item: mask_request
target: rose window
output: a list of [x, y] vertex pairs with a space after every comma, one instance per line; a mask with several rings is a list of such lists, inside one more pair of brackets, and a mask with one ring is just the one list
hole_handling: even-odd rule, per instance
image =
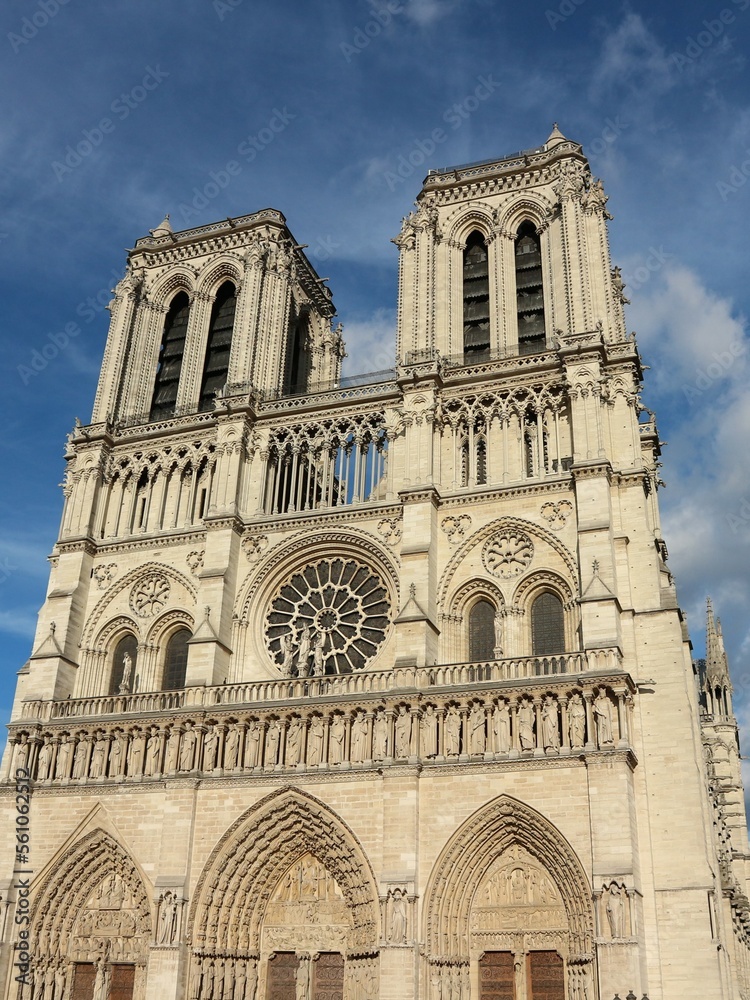
[[160, 574], [153, 574], [143, 579], [133, 587], [130, 597], [130, 605], [134, 612], [141, 617], [148, 617], [156, 613], [166, 605], [170, 592], [170, 584], [167, 578]]
[[522, 532], [508, 532], [496, 536], [489, 540], [484, 547], [482, 555], [485, 566], [489, 572], [496, 576], [506, 579], [510, 579], [521, 574], [531, 562], [533, 555], [533, 544], [530, 538]]
[[377, 652], [384, 639], [389, 620], [390, 607], [386, 588], [378, 573], [355, 559], [332, 558], [319, 561], [294, 574], [279, 590], [271, 602], [266, 619], [266, 640], [270, 654], [280, 668], [286, 658], [291, 660], [291, 673], [304, 675], [306, 671], [299, 665], [300, 655], [312, 664], [315, 647], [322, 648], [318, 655], [322, 663], [318, 673], [345, 673], [362, 669]]

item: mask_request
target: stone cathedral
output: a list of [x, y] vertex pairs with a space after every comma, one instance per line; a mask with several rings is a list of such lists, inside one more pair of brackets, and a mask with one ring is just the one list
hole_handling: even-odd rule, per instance
[[400, 296], [394, 370], [342, 380], [343, 338], [329, 291], [276, 209], [179, 232], [165, 222], [135, 243], [110, 307], [111, 323], [91, 422], [68, 435], [62, 523], [33, 651], [20, 672], [0, 784], [0, 994], [9, 1000], [557, 1000], [732, 1000], [750, 997], [749, 852], [732, 691], [719, 623], [709, 605], [707, 658], [694, 663], [659, 524], [658, 429], [640, 402], [641, 358], [624, 322], [624, 285], [608, 250], [606, 195], [581, 149], [555, 129], [543, 145], [509, 157], [429, 172], [397, 238]]

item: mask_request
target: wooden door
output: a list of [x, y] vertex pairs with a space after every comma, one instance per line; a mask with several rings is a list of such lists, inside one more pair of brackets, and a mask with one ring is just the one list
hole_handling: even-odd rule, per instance
[[480, 1000], [516, 1000], [514, 985], [515, 981], [513, 952], [486, 952], [479, 963]]
[[554, 951], [530, 952], [527, 963], [528, 977], [527, 975], [529, 1000], [565, 1000], [564, 973], [564, 964], [562, 958]]
[[70, 996], [72, 1000], [93, 1000], [96, 975], [95, 965], [86, 963], [75, 963], [74, 968], [72, 989]]
[[344, 978], [344, 957], [339, 953], [321, 953], [317, 959], [312, 963], [313, 977], [312, 1000], [343, 1000]]
[[134, 965], [117, 964], [112, 966], [111, 973], [111, 980], [109, 1000], [132, 1000], [134, 991], [135, 969]]
[[299, 962], [294, 952], [277, 952], [267, 963], [267, 985], [266, 996], [267, 1000], [296, 1000], [296, 988], [295, 975]]

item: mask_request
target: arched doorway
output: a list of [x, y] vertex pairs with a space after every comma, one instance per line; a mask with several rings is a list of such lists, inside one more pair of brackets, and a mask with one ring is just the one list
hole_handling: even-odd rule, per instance
[[69, 996], [79, 1000], [142, 1000], [145, 992], [145, 974], [151, 935], [151, 910], [144, 882], [133, 861], [114, 839], [102, 830], [96, 830], [76, 844], [59, 859], [44, 882], [34, 903], [31, 921], [31, 937], [34, 942], [33, 996]]
[[459, 828], [442, 852], [433, 869], [425, 896], [424, 931], [426, 950], [424, 980], [428, 985], [426, 996], [469, 996], [485, 1000], [566, 1000], [570, 996], [593, 1000], [593, 911], [591, 891], [584, 871], [574, 851], [555, 827], [538, 812], [506, 795], [480, 809]]
[[377, 996], [380, 914], [377, 890], [372, 870], [354, 834], [326, 805], [298, 790], [284, 790], [273, 793], [239, 818], [215, 848], [199, 881], [190, 919], [192, 956], [189, 999], [213, 1000], [232, 995], [239, 979], [252, 1000], [283, 1000], [298, 996], [311, 1000], [326, 1000], [339, 996]]

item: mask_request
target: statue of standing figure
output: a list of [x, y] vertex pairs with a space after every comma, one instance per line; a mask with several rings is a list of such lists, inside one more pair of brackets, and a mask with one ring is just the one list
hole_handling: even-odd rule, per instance
[[131, 692], [132, 677], [133, 663], [132, 658], [129, 652], [125, 652], [123, 659], [123, 666], [122, 679], [117, 693], [123, 695]]
[[593, 704], [593, 708], [596, 724], [598, 745], [600, 748], [613, 743], [612, 721], [611, 714], [611, 702], [604, 689], [600, 689], [596, 699]]
[[304, 677], [308, 676], [309, 668], [309, 660], [311, 648], [311, 640], [310, 627], [306, 624], [302, 629], [299, 637], [296, 660], [297, 668], [297, 676]]
[[497, 659], [503, 656], [503, 616], [501, 611], [497, 610], [494, 615], [494, 656]]
[[280, 637], [280, 648], [282, 657], [281, 670], [282, 675], [286, 677], [291, 677], [292, 673], [294, 658], [295, 654], [291, 634], [287, 633]]
[[316, 637], [313, 646], [313, 672], [314, 676], [323, 676], [325, 673], [325, 667], [324, 650], [326, 638], [325, 632], [320, 631]]
[[568, 712], [570, 743], [572, 748], [583, 748], [585, 740], [585, 717], [586, 713], [584, 704], [580, 694], [575, 691], [571, 696], [568, 707]]

